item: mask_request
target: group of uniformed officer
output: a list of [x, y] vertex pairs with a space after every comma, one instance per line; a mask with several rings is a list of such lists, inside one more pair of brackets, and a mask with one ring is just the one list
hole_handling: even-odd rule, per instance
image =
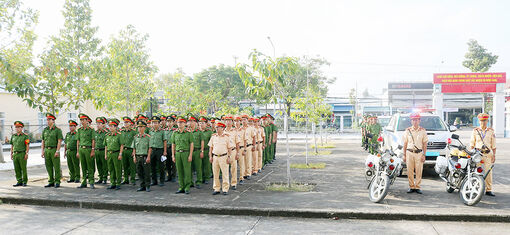
[[382, 129], [380, 125], [377, 120], [377, 116], [364, 115], [363, 118], [362, 122], [360, 124], [362, 136], [362, 147], [371, 154], [377, 154], [377, 153], [379, 146], [377, 140], [380, 135]]
[[[69, 121], [69, 131], [64, 137], [60, 128], [55, 125], [56, 116], [48, 112], [46, 116], [48, 125], [43, 131], [41, 149], [48, 175], [48, 184], [43, 187], [59, 188], [61, 183], [60, 150], [63, 146], [69, 170], [69, 183], [80, 183], [79, 188], [95, 188], [95, 184], [106, 184], [109, 175], [110, 185], [107, 189], [120, 189], [121, 184], [135, 184], [135, 171], [139, 174], [140, 186], [137, 191], [150, 191], [150, 186], [158, 185], [163, 187], [165, 182], [178, 180], [179, 186], [177, 193], [189, 194], [191, 187], [201, 188], [201, 184], [208, 184], [210, 178], [214, 178], [213, 185], [213, 195], [219, 194], [222, 189], [225, 196], [230, 188], [235, 189], [240, 184], [261, 172], [265, 164], [271, 163], [275, 158], [277, 131], [273, 117], [269, 114], [259, 117], [224, 115], [220, 118], [197, 117], [189, 113], [186, 117], [173, 114], [168, 116], [154, 116], [149, 119], [145, 115], [139, 114], [133, 119], [127, 116], [122, 118], [124, 125], [119, 129], [120, 120], [114, 118], [96, 117], [96, 131], [91, 127], [92, 119], [86, 114], [79, 114], [81, 126], [77, 129], [78, 123], [73, 120]], [[28, 136], [23, 131], [24, 124], [17, 120], [14, 124], [17, 132], [11, 136], [11, 156], [14, 164], [17, 182], [14, 186], [26, 186], [28, 180], [26, 168], [30, 142]], [[94, 181], [96, 168], [98, 172], [98, 180]], [[221, 186], [219, 181], [220, 175], [223, 181]], [[196, 178], [192, 180], [194, 171]]]

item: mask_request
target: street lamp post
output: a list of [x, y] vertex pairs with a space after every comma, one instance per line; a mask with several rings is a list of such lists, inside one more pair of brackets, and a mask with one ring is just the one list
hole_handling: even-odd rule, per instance
[[[274, 83], [272, 88], [273, 94], [273, 96], [275, 99], [273, 103], [273, 115], [276, 116], [276, 100], [275, 89], [275, 85]], [[267, 38], [269, 41], [273, 49], [273, 57], [276, 61], [275, 49], [274, 45], [269, 35]]]

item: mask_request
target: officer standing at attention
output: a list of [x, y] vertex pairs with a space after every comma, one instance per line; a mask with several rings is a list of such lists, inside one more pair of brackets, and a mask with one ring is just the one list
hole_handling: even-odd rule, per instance
[[220, 183], [219, 179], [220, 171], [221, 169], [222, 179], [222, 186], [223, 194], [226, 195], [228, 194], [229, 186], [229, 164], [231, 161], [231, 151], [234, 147], [234, 144], [229, 137], [228, 134], [224, 133], [225, 125], [221, 122], [216, 123], [217, 129], [217, 133], [213, 133], [208, 143], [209, 149], [209, 160], [212, 164], [213, 168], [213, 175], [214, 179], [213, 184], [213, 195], [216, 195], [220, 193]]
[[243, 184], [246, 177], [245, 172], [246, 174], [246, 154], [247, 156], [245, 145], [246, 147], [245, 136], [245, 126], [241, 126], [241, 120], [242, 122], [241, 116], [235, 116], [234, 119], [234, 124], [235, 128], [234, 129], [236, 133], [239, 140], [239, 150], [240, 152], [238, 154], [239, 158], [237, 162], [237, 165], [239, 169], [239, 184]]
[[226, 126], [225, 133], [229, 136], [231, 143], [232, 141], [234, 146], [231, 150], [231, 155], [229, 156], [231, 161], [230, 163], [231, 165], [231, 182], [230, 184], [233, 190], [237, 190], [237, 161], [239, 160], [240, 150], [240, 139], [238, 135], [236, 130], [233, 127], [233, 117], [230, 115], [225, 115], [223, 118], [225, 122]]
[[[166, 180], [164, 181], [170, 181], [175, 182], [176, 174], [175, 163], [171, 160], [171, 156], [167, 155], [167, 159], [165, 162], [165, 169], [167, 176]], [[175, 131], [174, 123], [175, 119], [175, 114], [172, 114], [166, 117], [166, 127], [165, 132], [166, 138], [168, 142], [171, 138], [173, 131]], [[169, 154], [173, 151], [171, 149], [172, 145], [170, 143], [167, 143], [167, 154]]]
[[380, 125], [377, 121], [377, 117], [376, 116], [372, 116], [370, 119], [370, 124], [369, 131], [372, 136], [371, 137], [369, 140], [369, 153], [372, 154], [376, 154], [378, 153], [379, 145], [377, 140], [380, 135], [380, 133], [382, 129]]
[[154, 115], [151, 119], [151, 123], [152, 127], [149, 134], [150, 136], [150, 146], [152, 149], [151, 160], [151, 164], [152, 182], [151, 186], [158, 185], [158, 172], [159, 174], [159, 186], [164, 186], [165, 177], [164, 166], [161, 160], [161, 156], [167, 156], [167, 141], [164, 130], [160, 129], [160, 118]]
[[423, 165], [426, 159], [425, 154], [427, 150], [427, 146], [428, 138], [426, 130], [419, 125], [421, 117], [418, 113], [412, 113], [410, 117], [412, 125], [411, 127], [406, 128], [405, 132], [403, 136], [404, 161], [406, 162], [407, 168], [407, 172], [409, 184], [409, 188], [407, 193], [415, 192], [419, 194], [422, 194], [420, 187], [422, 177]]
[[[479, 150], [482, 154], [483, 167], [485, 171], [488, 171], [495, 162], [496, 158], [496, 139], [495, 134], [493, 129], [487, 127], [489, 115], [484, 113], [479, 113], [478, 118], [480, 123], [480, 127], [475, 128], [472, 133], [470, 143], [471, 150], [474, 148]], [[491, 196], [496, 196], [492, 191], [492, 169], [487, 176], [485, 180], [486, 184], [486, 195]]]
[[[202, 164], [203, 152], [201, 152], [202, 140], [202, 133], [198, 130], [197, 125], [197, 118], [191, 115], [189, 115], [188, 120], [188, 132], [190, 132], [192, 136], [194, 149], [192, 157], [192, 167], [196, 172], [196, 179], [195, 184], [197, 189], [200, 189], [203, 178]], [[192, 186], [193, 188], [193, 184], [192, 182]]]
[[109, 122], [109, 133], [107, 133], [104, 140], [105, 152], [104, 158], [108, 163], [108, 168], [110, 172], [110, 181], [111, 185], [107, 189], [114, 189], [119, 190], [120, 188], [122, 172], [122, 159], [123, 149], [124, 145], [122, 145], [120, 139], [121, 135], [118, 131], [119, 120], [115, 119], [111, 119]]
[[[20, 121], [15, 121], [14, 125], [16, 129], [16, 133], [12, 135], [10, 140], [11, 146], [11, 159], [13, 161], [17, 183], [12, 186], [15, 187], [22, 186], [25, 187], [28, 181], [27, 170], [27, 163], [29, 148], [29, 142], [30, 144], [29, 136], [23, 132], [24, 124]], [[8, 142], [6, 138], [6, 144]]]
[[137, 167], [138, 174], [140, 181], [140, 188], [137, 189], [138, 192], [143, 191], [150, 192], [150, 157], [152, 149], [149, 147], [150, 137], [145, 131], [147, 124], [142, 120], [138, 120], [137, 123], [138, 133], [135, 137], [133, 141], [131, 146], [133, 150], [132, 155], [133, 160]]
[[64, 157], [67, 158], [67, 163], [70, 177], [67, 183], [80, 183], [80, 168], [79, 159], [76, 157], [77, 153], [77, 135], [76, 128], [78, 124], [73, 120], [69, 120], [69, 127], [70, 131], [66, 134], [65, 139], [65, 153]]
[[201, 148], [200, 156], [202, 160], [202, 166], [203, 178], [202, 182], [207, 185], [210, 179], [212, 175], [212, 166], [209, 157], [209, 153], [210, 149], [207, 146], [211, 137], [213, 133], [207, 126], [207, 118], [203, 116], [202, 116], [200, 117], [199, 118], [199, 129], [202, 135]]
[[45, 188], [52, 187], [59, 188], [60, 186], [61, 175], [60, 162], [60, 152], [61, 144], [63, 137], [62, 132], [60, 128], [56, 127], [55, 122], [56, 117], [52, 114], [48, 113], [46, 114], [48, 126], [43, 130], [42, 137], [41, 150], [42, 152], [41, 157], [45, 159], [45, 163], [49, 178], [48, 181], [48, 185], [44, 186]]
[[77, 188], [87, 188], [87, 180], [93, 190], [95, 188], [94, 183], [95, 166], [94, 162], [95, 150], [94, 130], [90, 126], [92, 119], [85, 114], [79, 114], [80, 121], [82, 125], [78, 130], [77, 135], [77, 143], [78, 151], [77, 158], [79, 158], [81, 163], [83, 179], [81, 185]]
[[[104, 117], [97, 117], [96, 122], [97, 128], [94, 134], [95, 148], [94, 148], [96, 156], [105, 156], [105, 147], [104, 142], [107, 132], [106, 125], [107, 119]], [[109, 170], [107, 160], [102, 157], [96, 157], [96, 165], [99, 179], [94, 183], [98, 184], [102, 184], [100, 183], [107, 184], [108, 170]]]
[[121, 143], [124, 147], [122, 158], [122, 161], [124, 180], [121, 184], [129, 184], [130, 182], [134, 185], [136, 184], [135, 180], [136, 168], [132, 155], [132, 143], [137, 132], [133, 127], [134, 122], [129, 116], [123, 117], [124, 125], [120, 132], [121, 132], [121, 138], [120, 136]]
[[193, 155], [193, 138], [190, 132], [188, 132], [185, 128], [186, 119], [182, 117], [178, 117], [177, 120], [178, 126], [178, 130], [174, 131], [171, 137], [172, 149], [172, 159], [176, 164], [177, 172], [178, 174], [179, 188], [176, 194], [183, 193], [189, 194], [192, 181], [191, 168], [191, 164]]

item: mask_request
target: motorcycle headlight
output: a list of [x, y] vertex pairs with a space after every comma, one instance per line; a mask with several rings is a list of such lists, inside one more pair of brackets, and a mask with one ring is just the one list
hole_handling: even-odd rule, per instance
[[474, 163], [478, 163], [481, 162], [482, 158], [481, 154], [478, 153], [472, 156], [472, 160]]
[[390, 161], [391, 157], [389, 153], [386, 153], [382, 155], [381, 158], [383, 162], [387, 162]]

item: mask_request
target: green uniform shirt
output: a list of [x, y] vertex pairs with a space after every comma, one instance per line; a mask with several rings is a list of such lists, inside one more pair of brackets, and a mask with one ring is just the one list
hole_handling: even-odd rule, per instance
[[101, 130], [97, 130], [94, 132], [95, 148], [98, 149], [104, 149], [105, 147], [105, 141], [106, 134], [109, 132], [105, 129]]
[[204, 151], [209, 151], [209, 147], [208, 149], [207, 145], [209, 142], [213, 133], [211, 130], [207, 129], [206, 130], [201, 132], [202, 136], [202, 140], [204, 141]]
[[63, 135], [61, 129], [55, 126], [52, 128], [51, 129], [48, 125], [43, 131], [42, 135], [42, 139], [44, 142], [44, 146], [47, 147], [57, 147], [58, 142], [59, 138], [61, 140], [63, 139]]
[[29, 136], [24, 133], [20, 133], [22, 134], [13, 134], [11, 137], [10, 143], [11, 143], [13, 147], [13, 151], [17, 151], [18, 152], [22, 151], [26, 151], [26, 144], [30, 143], [29, 142]]
[[68, 132], [65, 137], [65, 143], [68, 150], [77, 150], [77, 132], [75, 131], [73, 132]]
[[382, 128], [381, 127], [379, 123], [377, 123], [375, 124], [370, 126], [370, 130], [369, 130], [370, 132], [373, 136], [371, 140], [373, 141], [371, 142], [376, 142], [378, 138]]
[[197, 129], [193, 130], [189, 132], [191, 133], [194, 145], [194, 149], [199, 149], [201, 148], [202, 132]]
[[83, 128], [85, 127], [80, 127], [77, 132], [77, 141], [81, 142], [80, 143], [80, 146], [86, 146], [91, 147], [92, 145], [92, 141], [94, 138], [94, 132], [95, 132], [91, 127]]
[[130, 147], [135, 149], [136, 155], [148, 155], [149, 145], [150, 140], [150, 136], [149, 135], [144, 133], [143, 135], [138, 134], [136, 135], [135, 136], [131, 146]]
[[278, 133], [278, 128], [275, 124], [271, 124], [271, 133], [275, 132]]
[[121, 144], [120, 140], [121, 134], [117, 132], [116, 134], [110, 133], [106, 134], [103, 144], [106, 146], [108, 151], [120, 151]]
[[156, 130], [151, 128], [151, 130], [149, 134], [150, 136], [150, 142], [149, 146], [152, 148], [164, 148], [164, 142], [166, 139], [165, 133], [164, 130], [160, 129]]
[[[171, 128], [167, 128], [164, 130], [164, 134], [167, 141], [169, 141], [171, 138], [172, 134], [174, 130]], [[170, 148], [170, 146], [166, 146], [169, 148]]]
[[179, 131], [179, 130], [175, 130], [177, 131], [174, 131], [171, 137], [171, 143], [176, 145], [176, 151], [189, 151], [190, 149], [190, 145], [193, 141], [193, 137], [191, 133], [185, 130], [182, 132]]
[[125, 128], [124, 126], [121, 130], [121, 144], [122, 144], [126, 147], [131, 148], [134, 139], [137, 134], [137, 133], [134, 129], [130, 128]]
[[264, 126], [264, 130], [266, 137], [266, 144], [269, 144], [270, 142], [270, 135], [272, 134], [270, 126]]

